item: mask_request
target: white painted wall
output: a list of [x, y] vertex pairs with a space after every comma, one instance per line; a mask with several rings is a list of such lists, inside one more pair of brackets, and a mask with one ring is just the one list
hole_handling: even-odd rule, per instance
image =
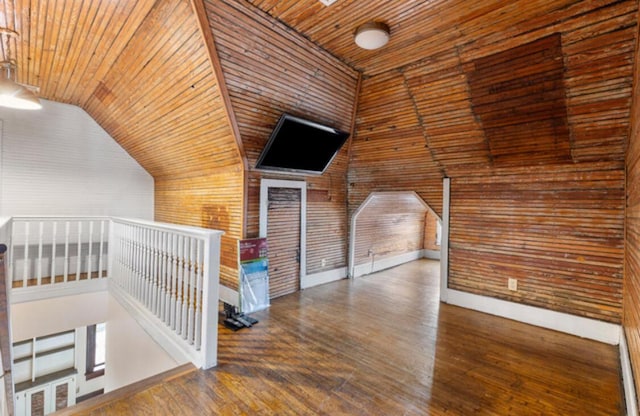
[[0, 137], [0, 216], [29, 215], [104, 215], [128, 217], [152, 220], [154, 207], [154, 179], [80, 107], [43, 100], [43, 109], [36, 111], [14, 110], [0, 107], [0, 119], [2, 123], [2, 133]]
[[[53, 298], [11, 305], [11, 321], [12, 339], [16, 341], [87, 326], [95, 323], [106, 322], [106, 364], [104, 380], [102, 382], [106, 392], [111, 391], [171, 369], [188, 362], [187, 360], [177, 361], [152, 339], [119, 302], [106, 291], [77, 295]], [[76, 360], [79, 378], [84, 377], [84, 360]], [[81, 395], [87, 393], [95, 386], [88, 386], [77, 394]]]
[[140, 325], [116, 299], [109, 296], [109, 318], [106, 322], [106, 346], [105, 393], [109, 392], [187, 363], [187, 360], [177, 361], [148, 335]]

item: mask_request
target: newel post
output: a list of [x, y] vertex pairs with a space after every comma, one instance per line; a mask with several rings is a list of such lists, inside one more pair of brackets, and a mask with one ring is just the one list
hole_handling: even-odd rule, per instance
[[220, 242], [222, 231], [210, 233], [206, 238], [204, 257], [204, 278], [203, 284], [202, 339], [201, 352], [202, 362], [201, 367], [205, 369], [213, 367], [217, 365], [218, 314], [219, 284], [220, 262]]

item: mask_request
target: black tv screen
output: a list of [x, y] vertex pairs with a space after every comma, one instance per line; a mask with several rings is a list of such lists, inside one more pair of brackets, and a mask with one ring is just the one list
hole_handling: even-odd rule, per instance
[[311, 121], [296, 117], [286, 113], [281, 116], [272, 133], [256, 164], [257, 169], [273, 170], [304, 173], [320, 174], [325, 171], [349, 136], [349, 133]]

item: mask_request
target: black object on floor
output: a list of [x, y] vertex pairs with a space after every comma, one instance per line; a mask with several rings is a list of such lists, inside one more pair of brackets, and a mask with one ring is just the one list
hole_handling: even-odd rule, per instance
[[238, 321], [234, 319], [230, 318], [225, 318], [223, 321], [224, 326], [234, 331], [236, 331], [244, 327], [244, 325]]
[[240, 316], [251, 323], [251, 325], [254, 325], [258, 323], [259, 321], [256, 319], [248, 315], [242, 314], [238, 315]]
[[224, 326], [235, 331], [245, 327], [251, 327], [259, 322], [258, 320], [245, 314], [238, 311], [237, 307], [224, 302], [224, 320], [222, 321]]
[[237, 315], [232, 318], [234, 319], [242, 324], [246, 327], [251, 327], [252, 325], [252, 323], [244, 317], [239, 315]]

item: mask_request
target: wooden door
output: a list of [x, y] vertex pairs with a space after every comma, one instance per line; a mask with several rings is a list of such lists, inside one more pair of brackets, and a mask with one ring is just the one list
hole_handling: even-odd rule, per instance
[[288, 294], [300, 291], [300, 244], [301, 222], [301, 189], [270, 187], [268, 191], [267, 232], [269, 271], [269, 294], [271, 299]]

